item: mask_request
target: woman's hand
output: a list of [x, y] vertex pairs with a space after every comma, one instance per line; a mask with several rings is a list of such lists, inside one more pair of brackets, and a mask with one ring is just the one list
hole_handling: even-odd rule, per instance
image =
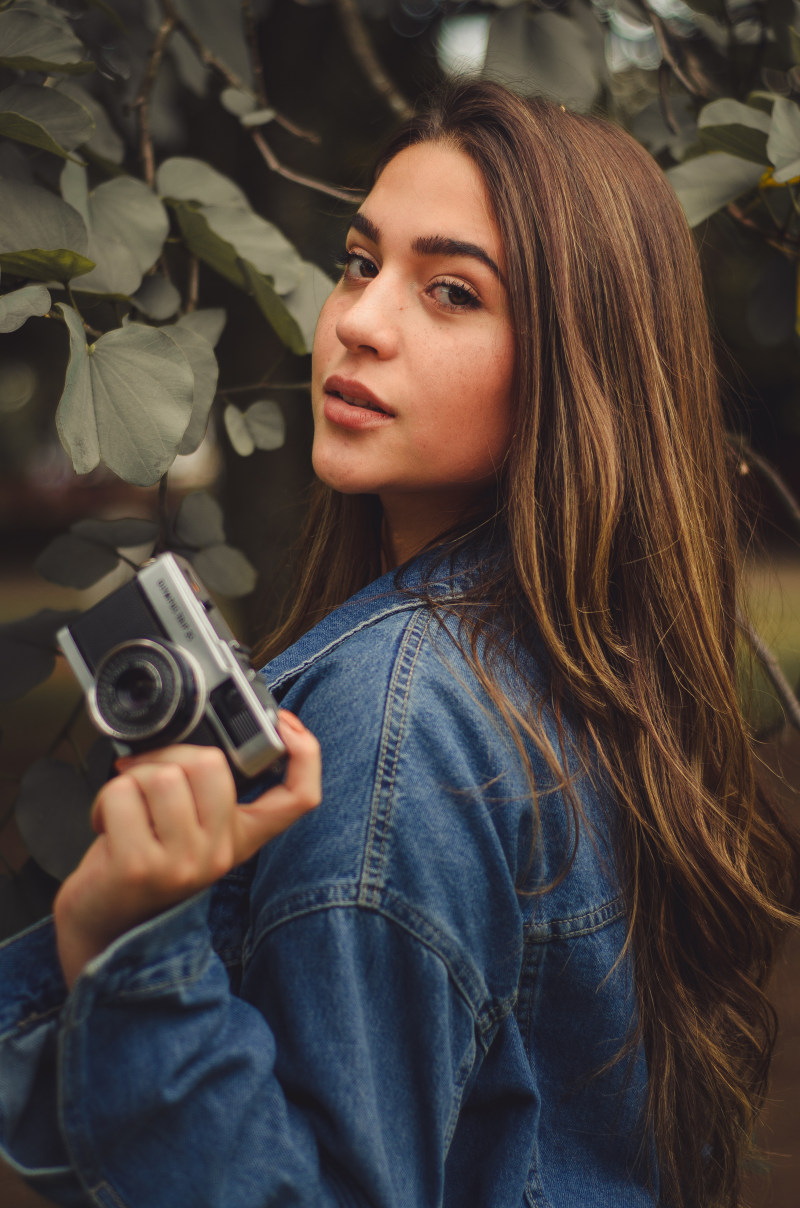
[[103, 786], [93, 806], [92, 825], [98, 836], [77, 868], [64, 882], [53, 903], [59, 955], [67, 984], [70, 988], [86, 963], [132, 927], [208, 887], [319, 803], [321, 796], [321, 764], [318, 741], [294, 715], [284, 710], [279, 713], [279, 731], [287, 748], [288, 762], [284, 782], [271, 788], [251, 804], [238, 806], [233, 778], [225, 757], [217, 747], [186, 745], [174, 746], [117, 761], [120, 775]]

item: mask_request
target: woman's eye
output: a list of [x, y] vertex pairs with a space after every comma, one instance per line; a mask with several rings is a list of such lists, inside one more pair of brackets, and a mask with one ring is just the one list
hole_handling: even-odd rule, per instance
[[342, 267], [343, 271], [343, 277], [350, 280], [372, 279], [378, 275], [378, 269], [374, 262], [363, 254], [353, 251], [348, 251], [345, 255]]
[[439, 281], [430, 287], [430, 294], [439, 305], [451, 311], [479, 308], [481, 304], [477, 294], [471, 289], [462, 283], [451, 281]]

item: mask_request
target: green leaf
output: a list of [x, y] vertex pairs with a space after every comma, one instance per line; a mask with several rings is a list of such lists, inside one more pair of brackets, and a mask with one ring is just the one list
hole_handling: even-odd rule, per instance
[[238, 287], [252, 294], [259, 307], [282, 341], [294, 352], [302, 356], [306, 351], [306, 344], [298, 324], [267, 278], [252, 265], [238, 255], [234, 246], [211, 229], [205, 211], [189, 203], [172, 201], [171, 205], [175, 212], [187, 247], [202, 260]]
[[231, 87], [227, 87], [221, 91], [219, 99], [225, 109], [235, 116], [241, 118], [255, 111], [258, 104], [255, 95], [251, 92]]
[[708, 126], [698, 131], [699, 143], [705, 152], [721, 151], [751, 162], [766, 166], [768, 161], [767, 150], [767, 135], [750, 127], [733, 124], [720, 126]]
[[189, 494], [182, 500], [177, 513], [175, 524], [175, 537], [179, 544], [195, 550], [223, 543], [225, 539], [223, 515], [220, 505], [207, 492], [197, 491]]
[[771, 128], [767, 146], [769, 158], [775, 169], [774, 180], [778, 183], [785, 183], [800, 176], [800, 106], [788, 99], [778, 97], [775, 101], [773, 108]]
[[282, 447], [285, 441], [285, 421], [280, 407], [274, 402], [266, 400], [260, 400], [252, 404], [244, 414], [232, 404], [227, 407], [224, 414], [224, 422], [232, 447], [240, 456], [249, 456], [257, 448], [264, 450], [274, 450]]
[[690, 226], [696, 225], [749, 190], [757, 186], [763, 174], [763, 167], [722, 151], [698, 156], [668, 170], [666, 175], [678, 195]]
[[257, 579], [256, 571], [243, 553], [239, 550], [223, 543], [204, 548], [190, 555], [190, 559], [199, 576], [209, 589], [221, 595], [237, 597], [249, 594], [255, 587]]
[[94, 128], [94, 122], [88, 111], [81, 104], [53, 88], [17, 82], [0, 92], [0, 135], [31, 145], [68, 159], [69, 153], [90, 138]]
[[54, 669], [56, 654], [55, 634], [58, 629], [72, 622], [79, 614], [76, 610], [58, 610], [44, 609], [30, 616], [0, 625], [0, 665], [4, 669], [0, 679], [0, 704], [5, 704], [22, 696], [48, 678]]
[[128, 517], [110, 520], [89, 518], [74, 522], [70, 527], [70, 532], [84, 539], [114, 550], [140, 546], [154, 542], [158, 533], [158, 526], [154, 521], [136, 517]]
[[132, 177], [121, 176], [104, 183], [87, 195], [85, 170], [74, 164], [66, 164], [62, 174], [62, 191], [71, 204], [83, 214], [88, 228], [89, 253], [97, 268], [81, 279], [79, 287], [81, 291], [128, 297], [135, 293], [141, 284], [143, 276], [160, 256], [169, 228], [167, 213], [162, 203], [144, 183]]
[[598, 95], [606, 71], [603, 28], [585, 5], [572, 4], [560, 12], [530, 10], [527, 6], [519, 5], [492, 14], [484, 71], [491, 76], [501, 78], [527, 95], [544, 95], [582, 113], [590, 110]]
[[73, 79], [65, 78], [56, 83], [56, 91], [67, 95], [86, 109], [94, 122], [94, 129], [89, 139], [84, 145], [84, 149], [113, 164], [121, 164], [125, 153], [125, 145], [123, 140], [114, 128], [105, 109], [96, 98]]
[[193, 201], [200, 205], [221, 206], [231, 206], [243, 210], [249, 210], [250, 206], [246, 196], [235, 182], [219, 172], [204, 161], [189, 157], [173, 157], [161, 164], [156, 174], [156, 187], [160, 195], [168, 200]]
[[334, 282], [320, 269], [313, 263], [304, 261], [300, 282], [293, 290], [283, 296], [284, 304], [299, 326], [307, 351], [311, 351], [315, 331], [320, 312], [325, 301], [334, 287]]
[[84, 589], [94, 585], [117, 567], [119, 563], [119, 557], [116, 551], [71, 533], [64, 533], [54, 538], [34, 562], [34, 567], [41, 576], [51, 582], [77, 589]]
[[181, 296], [176, 287], [161, 274], [154, 274], [146, 277], [132, 299], [138, 310], [153, 320], [162, 321], [172, 317], [177, 311], [181, 303]]
[[242, 268], [253, 296], [262, 312], [281, 340], [294, 354], [303, 355], [307, 350], [306, 343], [299, 325], [265, 276], [261, 274], [248, 261], [241, 261]]
[[707, 151], [722, 151], [762, 165], [767, 163], [767, 138], [770, 128], [770, 116], [760, 109], [726, 97], [705, 106], [698, 116], [698, 129], [700, 145]]
[[275, 450], [283, 446], [285, 439], [286, 426], [282, 411], [276, 402], [268, 400], [259, 400], [249, 406], [244, 417], [249, 431], [254, 441], [256, 447], [262, 450]]
[[196, 35], [205, 46], [212, 47], [215, 54], [224, 65], [247, 86], [252, 85], [252, 69], [239, 5], [232, 5], [229, 0], [174, 0], [174, 6], [182, 20]]
[[64, 283], [90, 271], [94, 266], [94, 262], [85, 257], [66, 248], [57, 249], [29, 249], [23, 252], [0, 254], [0, 265], [8, 273], [35, 280], [49, 282], [54, 280]]
[[96, 837], [90, 825], [92, 793], [86, 781], [74, 767], [61, 760], [47, 758], [36, 761], [23, 775], [15, 805], [15, 818], [26, 847], [39, 866], [58, 880], [63, 880], [72, 872]]
[[222, 308], [205, 308], [190, 312], [180, 317], [177, 321], [177, 326], [189, 328], [205, 338], [212, 346], [216, 345], [223, 331], [227, 318], [226, 311]]
[[694, 11], [713, 18], [722, 22], [727, 21], [727, 12], [725, 0], [685, 0], [689, 7]]
[[187, 454], [195, 451], [199, 446], [206, 432], [210, 410], [215, 397], [218, 378], [218, 365], [212, 345], [200, 334], [188, 327], [173, 324], [159, 329], [175, 341], [191, 366], [193, 374], [193, 400], [191, 417], [178, 449], [179, 454]]
[[248, 289], [248, 282], [239, 263], [239, 259], [232, 245], [214, 233], [203, 215], [195, 205], [189, 203], [171, 201], [170, 204], [176, 214], [186, 246], [200, 259], [239, 288]]
[[200, 211], [213, 232], [232, 246], [241, 259], [249, 261], [258, 272], [271, 278], [277, 293], [282, 295], [293, 289], [299, 284], [302, 274], [303, 262], [297, 251], [275, 226], [250, 210], [242, 211], [237, 208], [203, 205]]
[[224, 423], [231, 445], [237, 454], [241, 456], [248, 456], [255, 451], [255, 442], [248, 429], [244, 414], [234, 404], [229, 404], [226, 408], [224, 414]]
[[6, 271], [41, 280], [55, 279], [65, 281], [89, 271], [93, 263], [87, 258], [88, 236], [85, 224], [77, 211], [46, 189], [21, 181], [0, 179], [0, 212], [3, 220], [0, 224], [0, 263]]
[[0, 297], [0, 333], [7, 333], [17, 330], [31, 317], [42, 316], [50, 310], [51, 298], [48, 290], [42, 285], [29, 285]]
[[93, 64], [84, 58], [85, 48], [61, 20], [49, 18], [37, 12], [24, 11], [16, 7], [0, 13], [0, 65], [21, 71], [76, 74], [93, 71]]
[[153, 485], [171, 466], [192, 413], [193, 375], [189, 362], [175, 342], [158, 329], [134, 323], [111, 331], [88, 348], [80, 318], [70, 306], [59, 304], [70, 333], [70, 356], [65, 385], [56, 415], [58, 434], [78, 473], [87, 473], [102, 461], [124, 481], [141, 486]]

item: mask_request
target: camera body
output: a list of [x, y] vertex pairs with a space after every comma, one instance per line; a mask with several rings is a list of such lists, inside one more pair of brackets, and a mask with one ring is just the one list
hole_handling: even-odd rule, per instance
[[57, 642], [85, 692], [89, 712], [96, 727], [112, 739], [117, 753], [123, 756], [178, 742], [216, 745], [225, 752], [237, 782], [253, 778], [278, 761], [286, 752], [277, 730], [277, 708], [270, 693], [250, 665], [248, 649], [239, 644], [215, 604], [184, 558], [167, 552], [146, 563], [131, 581], [113, 592], [57, 633]]

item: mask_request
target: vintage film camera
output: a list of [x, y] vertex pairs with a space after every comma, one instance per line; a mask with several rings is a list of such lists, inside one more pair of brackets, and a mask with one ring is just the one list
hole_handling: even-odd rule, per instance
[[90, 715], [98, 730], [111, 737], [118, 754], [125, 755], [181, 741], [219, 746], [226, 755], [238, 783], [256, 776], [278, 761], [286, 752], [277, 731], [277, 709], [271, 694], [250, 666], [248, 650], [237, 642], [221, 614], [185, 559], [167, 552], [146, 563], [131, 581], [109, 595], [57, 633], [57, 642], [85, 692]]

